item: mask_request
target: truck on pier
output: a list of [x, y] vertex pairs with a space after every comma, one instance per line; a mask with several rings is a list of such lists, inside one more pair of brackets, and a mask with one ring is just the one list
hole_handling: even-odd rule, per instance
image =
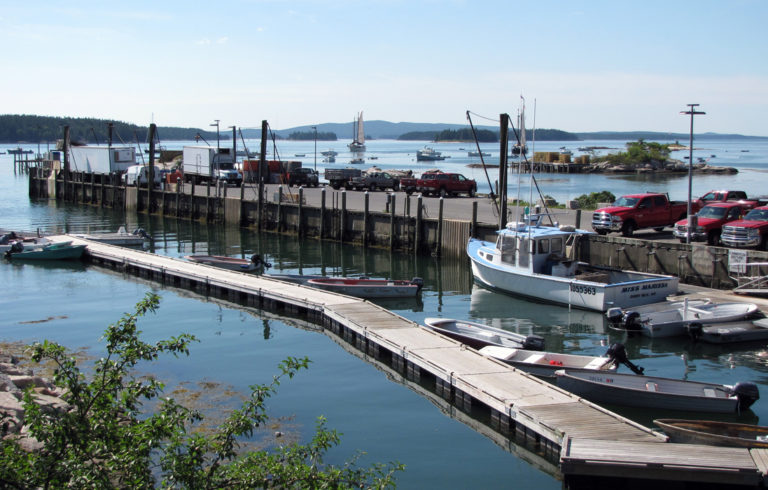
[[[688, 203], [684, 201], [670, 201], [666, 194], [658, 193], [643, 193], [623, 196], [616, 200], [612, 206], [595, 210], [592, 221], [592, 228], [599, 234], [603, 235], [613, 231], [619, 231], [626, 237], [632, 236], [635, 230], [646, 228], [652, 228], [657, 231], [661, 231], [667, 226], [671, 226], [687, 216]], [[697, 212], [701, 207], [701, 200], [691, 201], [691, 213]]]
[[182, 166], [183, 178], [185, 182], [193, 182], [197, 184], [207, 181], [238, 185], [242, 184], [242, 176], [235, 167], [235, 159], [229, 148], [218, 149], [207, 146], [184, 146], [182, 156]]
[[71, 146], [69, 149], [69, 159], [72, 170], [83, 172], [103, 174], [109, 174], [113, 172], [123, 173], [130, 167], [137, 164], [136, 157], [136, 149], [131, 146]]
[[357, 178], [362, 176], [362, 170], [355, 168], [327, 168], [324, 173], [324, 178], [329, 181], [329, 183], [332, 188], [337, 190], [343, 187], [347, 189], [351, 189], [352, 185], [351, 183], [352, 179]]

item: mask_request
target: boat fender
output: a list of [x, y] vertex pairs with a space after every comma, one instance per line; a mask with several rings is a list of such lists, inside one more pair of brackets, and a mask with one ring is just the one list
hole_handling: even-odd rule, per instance
[[545, 341], [543, 337], [536, 335], [529, 335], [523, 340], [522, 345], [522, 349], [528, 350], [543, 351], [545, 346]]
[[423, 288], [424, 282], [422, 278], [418, 277], [414, 277], [411, 281], [411, 284], [417, 285], [419, 290], [420, 290]]
[[606, 315], [608, 322], [614, 325], [620, 324], [623, 317], [623, 310], [618, 307], [612, 307], [607, 310], [605, 315]]
[[640, 320], [640, 314], [635, 311], [627, 311], [624, 316], [624, 329], [631, 331], [637, 331], [641, 330]]
[[644, 373], [644, 368], [637, 366], [628, 359], [625, 346], [621, 343], [613, 343], [606, 352], [606, 356], [616, 365], [621, 364], [625, 365], [636, 374], [640, 375]]
[[690, 337], [695, 341], [699, 339], [703, 332], [703, 324], [700, 322], [692, 322], [686, 325], [686, 329]]
[[740, 382], [733, 386], [732, 391], [738, 400], [738, 409], [739, 411], [748, 409], [753, 403], [759, 399], [759, 391], [757, 385], [751, 382]]

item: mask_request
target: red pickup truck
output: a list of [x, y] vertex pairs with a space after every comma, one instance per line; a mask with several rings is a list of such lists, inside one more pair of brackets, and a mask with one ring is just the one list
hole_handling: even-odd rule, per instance
[[743, 209], [748, 210], [758, 206], [764, 203], [764, 199], [749, 199], [745, 191], [721, 190], [713, 190], [708, 192], [698, 199], [705, 204], [710, 204], [716, 202], [720, 202], [737, 203], [741, 205]]
[[[690, 237], [691, 241], [705, 241], [710, 245], [715, 245], [719, 244], [723, 226], [727, 223], [741, 219], [745, 209], [743, 202], [710, 202], [699, 210], [696, 216], [696, 221], [694, 227], [690, 231]], [[686, 243], [688, 235], [688, 219], [683, 219], [676, 223], [673, 232], [674, 236], [679, 239], [681, 243]]]
[[460, 173], [437, 173], [423, 174], [416, 184], [417, 190], [422, 192], [425, 195], [433, 194], [443, 197], [465, 193], [471, 198], [475, 195], [477, 188], [476, 180], [468, 179]]
[[403, 191], [409, 195], [416, 191], [418, 191], [419, 187], [419, 180], [429, 178], [430, 175], [438, 173], [436, 170], [432, 172], [426, 172], [420, 177], [409, 177], [401, 178], [399, 183], [399, 187], [401, 191]]
[[761, 206], [751, 210], [740, 220], [728, 223], [724, 226], [721, 236], [721, 241], [725, 246], [740, 248], [758, 248], [762, 250], [768, 250], [768, 206]]
[[[661, 232], [666, 226], [670, 226], [687, 216], [687, 201], [669, 201], [667, 194], [655, 193], [642, 193], [623, 196], [618, 199], [609, 207], [598, 209], [593, 213], [592, 227], [599, 234], [603, 235], [613, 231], [620, 231], [626, 237], [632, 236], [635, 230], [643, 228], [651, 228]], [[701, 202], [697, 200], [691, 203], [691, 213], [697, 212], [701, 206]]]

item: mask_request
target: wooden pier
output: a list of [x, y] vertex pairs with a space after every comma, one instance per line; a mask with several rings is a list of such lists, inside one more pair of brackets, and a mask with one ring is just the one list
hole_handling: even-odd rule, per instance
[[553, 455], [564, 478], [599, 477], [757, 486], [762, 484], [768, 470], [768, 450], [670, 444], [664, 436], [508, 365], [482, 355], [476, 351], [367, 301], [250, 274], [230, 271], [151, 253], [62, 236], [57, 238], [87, 244], [86, 259], [97, 265], [134, 275], [169, 286], [190, 289], [204, 295], [282, 314], [302, 317], [322, 327], [348, 345], [422, 385], [434, 386], [435, 396], [465, 412], [487, 410], [493, 431], [509, 438], [522, 435], [536, 446], [538, 452]]

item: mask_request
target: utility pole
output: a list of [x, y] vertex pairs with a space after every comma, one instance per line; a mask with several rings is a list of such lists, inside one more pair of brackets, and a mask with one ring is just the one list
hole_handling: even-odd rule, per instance
[[693, 146], [694, 116], [707, 114], [704, 112], [695, 110], [701, 104], [687, 104], [689, 110], [680, 112], [681, 114], [690, 115], [690, 126], [689, 149], [688, 189], [687, 218], [687, 224], [686, 243], [691, 244], [691, 229], [693, 225], [691, 212], [692, 210], [692, 177], [693, 155]]
[[214, 126], [216, 127], [217, 135], [217, 153], [219, 153], [220, 147], [219, 127], [219, 124], [220, 120], [216, 119], [214, 123], [210, 124], [210, 126]]
[[311, 126], [314, 131], [314, 170], [317, 171], [317, 127], [315, 126]]
[[507, 224], [507, 174], [508, 152], [508, 137], [509, 115], [505, 113], [500, 114], [500, 149], [499, 164], [498, 195], [500, 200], [499, 229], [504, 229]]

